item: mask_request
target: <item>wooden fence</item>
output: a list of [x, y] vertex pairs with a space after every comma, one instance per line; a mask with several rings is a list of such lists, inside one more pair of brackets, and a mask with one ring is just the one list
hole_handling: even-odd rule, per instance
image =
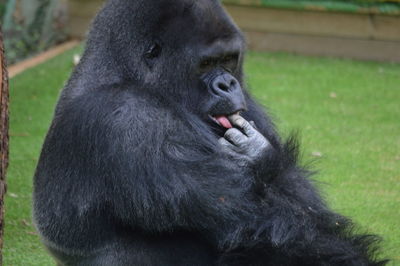
[[[224, 0], [226, 8], [236, 22], [246, 34], [250, 49], [266, 51], [285, 51], [304, 54], [353, 58], [367, 60], [390, 61], [400, 62], [400, 3], [391, 3], [371, 4], [371, 2], [356, 5], [349, 1], [336, 1], [336, 5], [326, 6], [317, 3], [327, 3], [323, 1], [311, 0], [306, 1], [280, 0]], [[102, 5], [103, 0], [69, 0], [69, 10], [70, 14], [69, 33], [76, 37], [83, 37], [86, 32], [92, 18]], [[289, 2], [294, 3], [290, 7]]]

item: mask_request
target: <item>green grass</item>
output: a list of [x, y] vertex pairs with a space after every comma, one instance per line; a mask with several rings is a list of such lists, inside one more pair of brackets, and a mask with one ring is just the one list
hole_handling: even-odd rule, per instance
[[[316, 179], [322, 183], [321, 187], [328, 202], [336, 210], [353, 218], [364, 230], [382, 235], [385, 240], [383, 246], [385, 255], [395, 260], [392, 265], [400, 264], [399, 250], [400, 244], [400, 70], [400, 64], [377, 63], [321, 58], [314, 58], [284, 54], [250, 53], [246, 66], [247, 78], [254, 94], [277, 118], [277, 124], [283, 135], [288, 135], [291, 130], [299, 130], [302, 140], [303, 162], [307, 163], [318, 160], [312, 163], [313, 168], [321, 170]], [[10, 164], [8, 176], [8, 194], [6, 198], [6, 219], [4, 257], [4, 265], [54, 265], [53, 261], [46, 253], [34, 231], [31, 220], [31, 207], [32, 177], [44, 136], [50, 122], [57, 97], [72, 68], [72, 55], [80, 49], [75, 49], [24, 73], [11, 80], [11, 123]]]

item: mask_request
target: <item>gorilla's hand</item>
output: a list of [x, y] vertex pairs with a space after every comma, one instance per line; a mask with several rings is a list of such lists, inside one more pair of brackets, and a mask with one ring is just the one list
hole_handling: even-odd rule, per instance
[[228, 118], [236, 128], [232, 128], [227, 130], [224, 136], [224, 138], [220, 138], [219, 141], [224, 151], [226, 152], [235, 159], [237, 159], [240, 164], [244, 166], [250, 166], [255, 165], [262, 161], [267, 155], [269, 150], [272, 149], [271, 145], [267, 139], [257, 130], [255, 129], [255, 125], [247, 121], [242, 117], [238, 115], [233, 115]]

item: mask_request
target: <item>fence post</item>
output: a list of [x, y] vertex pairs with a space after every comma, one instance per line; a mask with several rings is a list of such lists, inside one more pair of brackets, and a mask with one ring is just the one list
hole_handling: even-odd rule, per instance
[[8, 87], [8, 76], [6, 68], [6, 63], [4, 55], [4, 49], [1, 28], [0, 29], [0, 265], [2, 265], [2, 256], [3, 240], [4, 218], [4, 198], [6, 191], [6, 171], [8, 164], [8, 142], [9, 138], [8, 131], [8, 98], [9, 94]]

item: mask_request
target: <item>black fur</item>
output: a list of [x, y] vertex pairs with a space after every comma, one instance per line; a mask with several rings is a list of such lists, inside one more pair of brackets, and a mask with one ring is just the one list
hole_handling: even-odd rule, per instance
[[52, 124], [44, 144], [34, 181], [34, 219], [45, 244], [61, 265], [385, 265], [384, 261], [375, 260], [374, 250], [376, 237], [353, 234], [351, 222], [327, 208], [309, 180], [310, 173], [297, 165], [297, 146], [294, 140], [282, 143], [270, 120], [244, 90], [248, 110], [242, 114], [245, 119], [255, 121], [259, 131], [269, 140], [273, 148], [266, 159], [254, 167], [241, 166], [221, 151], [218, 140], [221, 136], [221, 128], [211, 124], [204, 109], [213, 99], [207, 92], [199, 76], [199, 63], [202, 54], [212, 49], [212, 53], [223, 54], [238, 51], [237, 66], [230, 72], [242, 85], [243, 36], [216, 0], [110, 0], [95, 20], [83, 58], [61, 95]]

